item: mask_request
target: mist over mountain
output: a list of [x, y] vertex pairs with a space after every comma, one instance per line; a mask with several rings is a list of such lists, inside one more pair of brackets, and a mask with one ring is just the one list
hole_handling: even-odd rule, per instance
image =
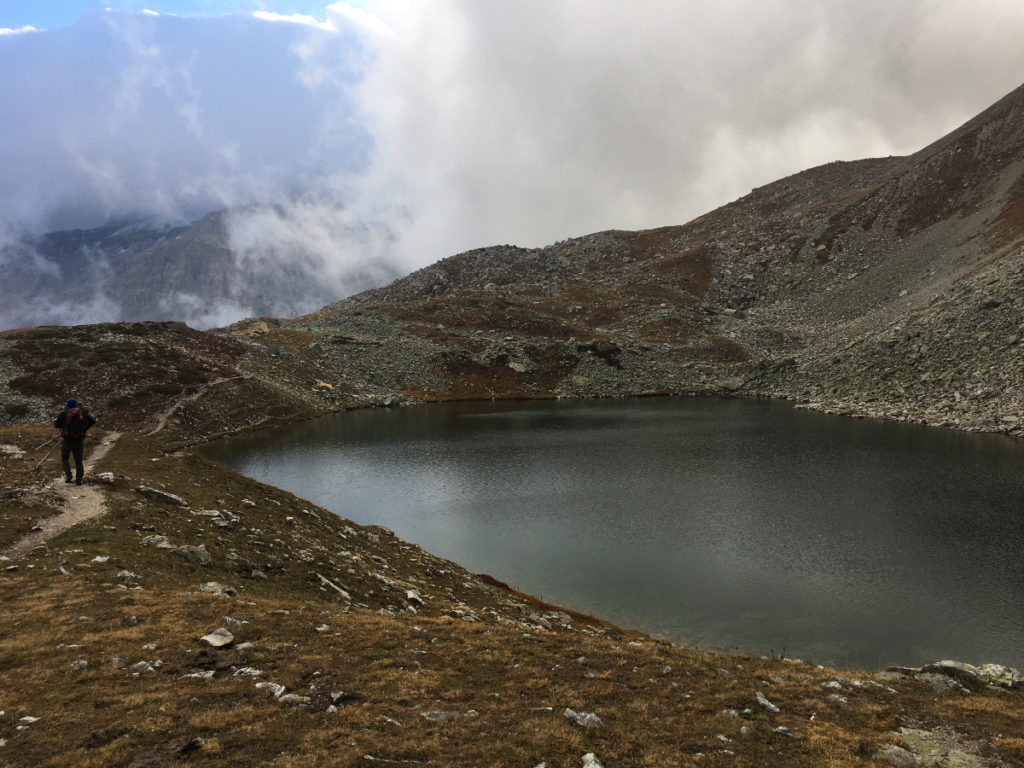
[[[715, 4], [571, 0], [555, 5], [534, 0], [505, 6], [456, 0], [441, 5], [370, 2], [365, 11], [337, 2], [316, 18], [258, 15], [184, 16], [108, 11], [85, 15], [68, 28], [0, 34], [0, 167], [0, 268], [41, 287], [64, 269], [33, 245], [46, 233], [103, 228], [111, 222], [150, 222], [157, 230], [189, 224], [214, 211], [232, 210], [235, 257], [289, 277], [316, 265], [335, 302], [352, 288], [343, 275], [406, 273], [454, 253], [505, 241], [531, 247], [611, 227], [637, 229], [681, 223], [770, 181], [826, 161], [909, 153], [969, 117], [1018, 82], [1018, 41], [1024, 6], [1004, 0], [971, 4], [913, 1], [879, 6], [843, 0], [823, 11], [815, 1]], [[5, 324], [23, 325], [52, 315], [70, 323], [113, 318], [136, 299], [92, 290], [72, 306], [53, 296], [16, 295]], [[234, 293], [217, 293], [224, 306], [198, 303], [185, 318], [227, 318], [260, 306], [296, 307]], [[195, 285], [176, 285], [160, 299], [171, 312], [193, 306], [175, 295], [205, 296]], [[106, 246], [82, 260], [98, 269], [111, 260]]]
[[386, 252], [391, 238], [389, 232], [350, 221], [343, 210], [334, 210], [325, 219], [323, 206], [314, 206], [305, 213], [299, 204], [288, 207], [257, 206], [213, 212], [192, 223], [174, 225], [140, 221], [121, 222], [91, 229], [58, 231], [0, 249], [0, 260], [6, 261], [5, 280], [0, 283], [0, 328], [58, 324], [77, 324], [118, 320], [180, 320], [200, 329], [225, 325], [248, 316], [292, 317], [314, 310], [343, 296], [390, 282], [402, 273]]

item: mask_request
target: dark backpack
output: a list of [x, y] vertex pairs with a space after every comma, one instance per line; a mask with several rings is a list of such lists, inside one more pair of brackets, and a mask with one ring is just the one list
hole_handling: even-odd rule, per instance
[[85, 436], [86, 428], [85, 421], [83, 417], [81, 409], [76, 407], [68, 410], [65, 417], [62, 433], [62, 436], [73, 439], [81, 438]]

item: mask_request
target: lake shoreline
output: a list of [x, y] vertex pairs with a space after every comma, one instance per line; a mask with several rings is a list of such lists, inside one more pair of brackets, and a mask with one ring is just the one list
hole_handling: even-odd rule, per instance
[[[626, 568], [633, 547], [659, 547], [657, 539], [700, 542], [657, 554], [644, 548], [643, 559], [659, 564], [650, 583], [631, 587], [646, 597], [623, 604], [646, 604], [648, 593], [684, 594], [683, 584], [701, 594], [717, 594], [721, 577], [710, 571], [705, 585], [692, 573], [675, 575], [670, 552], [690, 563], [723, 546], [745, 554], [732, 568], [756, 567], [757, 580], [789, 576], [782, 564], [796, 555], [800, 566], [825, 574], [839, 567], [844, 593], [875, 580], [852, 577], [888, 562], [914, 584], [924, 572], [935, 590], [948, 595], [963, 592], [954, 568], [935, 570], [927, 543], [948, 526], [959, 527], [976, 515], [967, 509], [983, 505], [991, 534], [998, 496], [984, 503], [1002, 466], [1010, 479], [998, 486], [1012, 495], [1015, 442], [1005, 455], [996, 437], [924, 430], [872, 421], [852, 423], [790, 409], [786, 403], [723, 400], [620, 400], [457, 403], [379, 414], [364, 412], [239, 439], [231, 465], [364, 523], [382, 524], [430, 550], [538, 594], [558, 594], [557, 600], [635, 626], [661, 626], [664, 607], [621, 612], [607, 598], [621, 590], [618, 578], [607, 582], [575, 540], [599, 535], [587, 516], [600, 520], [626, 507], [657, 535], [648, 545], [633, 540], [614, 557], [610, 551], [598, 558]], [[673, 534], [677, 522], [642, 510], [668, 508], [667, 483], [675, 465], [688, 467], [705, 485], [672, 490], [673, 498], [701, 497], [709, 482], [720, 484], [723, 501]], [[918, 585], [908, 590], [887, 582], [879, 591], [893, 601], [891, 623], [909, 622], [901, 636], [913, 637], [934, 618], [909, 619], [906, 602], [919, 606], [934, 602]], [[808, 649], [786, 634], [758, 644], [745, 636], [700, 641], [699, 647], [785, 649], [804, 657], [841, 661], [842, 655]], [[790, 537], [797, 535], [824, 542], [871, 534], [876, 528], [887, 535], [878, 545], [860, 544], [847, 554], [804, 548], [790, 552]], [[880, 620], [876, 600], [851, 593], [839, 601], [874, 606], [859, 622], [842, 612], [825, 614], [817, 624], [851, 627], [838, 634], [844, 639]], [[712, 530], [746, 518], [771, 520], [757, 547]], [[731, 477], [743, 477], [742, 487], [778, 485], [777, 474], [794, 480], [755, 501], [732, 500]], [[905, 651], [845, 660], [846, 668], [909, 662], [915, 655]], [[545, 525], [540, 550], [524, 538], [531, 522], [513, 523], [527, 506]], [[580, 562], [572, 583], [591, 586], [565, 589], [550, 564], [561, 559]], [[805, 595], [797, 613], [803, 622], [835, 601]], [[888, 507], [923, 527], [917, 533], [889, 531]], [[960, 535], [962, 548], [971, 540], [972, 562], [1002, 562], [1001, 554], [983, 555], [984, 541]], [[947, 649], [915, 654], [923, 665], [940, 655], [970, 658], [978, 654]], [[581, 432], [571, 440], [566, 430], [585, 430], [591, 422], [601, 424], [601, 443], [593, 443]], [[678, 642], [716, 620], [709, 616], [700, 626], [659, 633]], [[828, 474], [815, 481], [809, 456], [829, 457]], [[832, 500], [816, 487], [843, 487], [847, 475], [863, 477]], [[906, 504], [949, 508], [937, 518], [909, 511]], [[672, 441], [698, 439], [702, 454], [686, 455]], [[443, 478], [457, 471], [458, 498], [446, 498]], [[651, 453], [624, 479], [612, 480], [646, 450]], [[930, 489], [955, 472], [961, 475], [960, 487]], [[513, 457], [494, 468], [480, 457], [499, 456], [506, 447]], [[752, 588], [738, 583], [710, 603], [733, 604], [729, 592]], [[565, 510], [578, 504], [588, 511], [578, 526]], [[767, 590], [750, 605], [774, 606], [774, 590]], [[619, 499], [621, 485], [664, 488], [657, 493], [636, 489]], [[847, 442], [861, 466], [848, 463], [838, 451]], [[623, 459], [600, 469], [609, 452], [624, 451]], [[437, 478], [422, 486], [402, 479], [422, 474]], [[206, 446], [203, 454], [224, 460], [223, 448]], [[1003, 588], [991, 585], [966, 590], [998, 595]], [[830, 518], [836, 530], [815, 534], [814, 528]], [[632, 523], [625, 519], [608, 530], [625, 532]], [[322, 471], [320, 454], [331, 455], [329, 472]], [[898, 483], [917, 489], [910, 495], [894, 491]], [[425, 440], [431, 449], [427, 464], [419, 451]], [[938, 478], [929, 481], [928, 466], [941, 467]], [[972, 613], [971, 623], [986, 626], [991, 622]], [[873, 551], [878, 564], [864, 558], [858, 551]], [[801, 504], [808, 504], [805, 518], [794, 517]], [[908, 460], [909, 475], [893, 469]], [[457, 519], [459, 533], [443, 533]], [[736, 419], [736, 436], [729, 439], [731, 419]], [[471, 430], [457, 439], [458, 423]], [[1012, 529], [995, 538], [1013, 541]], [[476, 483], [491, 496], [476, 497]], [[823, 505], [832, 511], [824, 518], [816, 511]], [[489, 511], [477, 521], [477, 504]], [[696, 604], [681, 615], [702, 613]], [[723, 448], [704, 442], [718, 436]], [[961, 458], [981, 450], [985, 458]], [[558, 502], [545, 512], [548, 496]], [[982, 659], [1014, 663], [1009, 657]], [[977, 489], [968, 481], [977, 474]]]

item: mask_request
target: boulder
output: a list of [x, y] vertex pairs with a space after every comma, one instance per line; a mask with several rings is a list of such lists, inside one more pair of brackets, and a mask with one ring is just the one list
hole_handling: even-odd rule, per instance
[[201, 641], [214, 648], [220, 648], [225, 647], [234, 642], [234, 636], [226, 629], [222, 627], [202, 637]]
[[901, 768], [915, 768], [918, 764], [916, 759], [912, 753], [900, 747], [891, 744], [885, 746], [875, 754], [875, 759], [888, 764]]
[[756, 692], [756, 696], [758, 703], [770, 712], [775, 713], [780, 713], [780, 708], [773, 703], [761, 692]]
[[979, 667], [966, 663], [952, 660], [942, 660], [926, 666], [921, 669], [922, 673], [940, 674], [954, 679], [966, 687], [973, 690], [979, 690], [987, 686], [992, 685], [1010, 689], [1024, 687], [1024, 678], [1018, 670], [996, 664], [986, 664]]
[[230, 597], [237, 594], [237, 590], [233, 587], [214, 581], [210, 581], [200, 585], [200, 592], [213, 594], [219, 596]]
[[148, 486], [141, 485], [136, 488], [136, 491], [150, 499], [161, 503], [172, 504], [179, 506], [187, 506], [187, 503], [180, 497], [174, 494], [148, 487]]
[[189, 545], [185, 545], [174, 550], [173, 553], [183, 558], [188, 562], [200, 565], [209, 565], [213, 560], [206, 549], [205, 544], [197, 546]]
[[151, 535], [142, 538], [141, 543], [144, 546], [151, 547], [155, 547], [159, 549], [174, 549], [174, 544], [171, 543], [167, 536], [163, 535]]
[[255, 684], [256, 689], [269, 691], [272, 696], [277, 698], [283, 695], [286, 689], [284, 685], [272, 682], [259, 682]]
[[585, 728], [590, 727], [599, 728], [603, 727], [603, 723], [598, 716], [594, 713], [577, 712], [570, 708], [565, 708], [564, 713], [565, 717], [575, 724]]

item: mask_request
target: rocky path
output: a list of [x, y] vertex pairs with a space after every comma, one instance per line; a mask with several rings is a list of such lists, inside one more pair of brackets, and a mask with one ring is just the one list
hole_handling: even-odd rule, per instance
[[[51, 482], [51, 486], [63, 499], [64, 512], [41, 522], [39, 529], [32, 531], [5, 550], [2, 554], [9, 557], [20, 555], [44, 544], [48, 540], [78, 523], [102, 514], [105, 510], [103, 495], [95, 486], [87, 484], [79, 486], [72, 484], [64, 484], [62, 474]], [[93, 465], [103, 457], [118, 438], [121, 433], [111, 432], [106, 434], [102, 441], [88, 450], [84, 462], [86, 473], [92, 472]]]

